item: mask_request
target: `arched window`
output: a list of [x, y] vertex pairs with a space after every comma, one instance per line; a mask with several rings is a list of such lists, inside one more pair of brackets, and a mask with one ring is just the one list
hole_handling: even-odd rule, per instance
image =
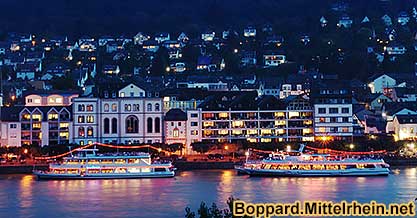
[[160, 111], [160, 105], [161, 104], [157, 103], [155, 105], [155, 111]]
[[87, 130], [87, 136], [89, 137], [93, 137], [94, 136], [93, 131], [93, 127], [88, 127]]
[[152, 133], [153, 127], [153, 122], [152, 118], [148, 118], [147, 121], [147, 133]]
[[132, 116], [127, 117], [126, 120], [125, 127], [126, 125], [126, 133], [138, 133], [139, 131], [138, 125], [139, 125], [138, 119], [137, 117], [132, 115]]
[[114, 102], [112, 105], [112, 110], [113, 112], [117, 111], [117, 106]]
[[104, 134], [109, 134], [110, 132], [110, 122], [109, 118], [105, 118], [104, 121]]
[[179, 136], [179, 129], [178, 128], [174, 128], [173, 133], [173, 137], [178, 138]]
[[104, 111], [107, 112], [109, 111], [109, 104], [105, 104], [104, 107]]
[[117, 131], [118, 127], [117, 122], [117, 118], [112, 118], [111, 127], [112, 125], [112, 134], [116, 134], [118, 130]]
[[93, 105], [87, 105], [87, 111], [91, 111], [89, 112], [93, 111]]
[[129, 104], [125, 104], [125, 111], [131, 111], [131, 105]]
[[152, 105], [153, 104], [149, 103], [147, 105], [147, 111], [152, 111]]
[[160, 125], [161, 127], [160, 122], [160, 118], [156, 117], [158, 118], [155, 118], [155, 133], [160, 133]]
[[84, 127], [79, 127], [78, 130], [78, 136], [81, 137], [85, 137], [85, 131]]
[[80, 104], [79, 106], [78, 104], [78, 111], [85, 111], [85, 105], [84, 104]]

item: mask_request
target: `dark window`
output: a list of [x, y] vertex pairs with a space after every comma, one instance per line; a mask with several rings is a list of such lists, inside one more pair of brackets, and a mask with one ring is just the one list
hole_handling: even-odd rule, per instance
[[109, 134], [110, 132], [110, 120], [107, 118], [105, 118], [104, 121], [104, 134]]
[[117, 133], [118, 129], [117, 118], [112, 118], [112, 124], [111, 122], [112, 129], [112, 133], [115, 134]]
[[330, 122], [332, 123], [336, 123], [337, 122], [337, 118], [335, 117], [330, 117]]
[[85, 105], [81, 104], [82, 105], [78, 105], [78, 111], [85, 111]]
[[147, 133], [152, 133], [153, 127], [153, 123], [152, 118], [148, 118], [147, 121]]
[[191, 122], [191, 126], [198, 126], [198, 123], [196, 122]]
[[338, 108], [329, 108], [329, 113], [331, 114], [335, 114], [339, 113], [339, 112]]
[[318, 108], [318, 113], [321, 114], [325, 114], [326, 112], [326, 108]]
[[198, 114], [197, 113], [193, 113], [192, 112], [191, 117], [194, 118], [198, 117]]
[[160, 133], [160, 118], [155, 118], [155, 133]]
[[342, 122], [346, 123], [349, 122], [349, 118], [347, 117], [343, 117], [342, 120]]
[[349, 113], [349, 108], [342, 108], [342, 113]]

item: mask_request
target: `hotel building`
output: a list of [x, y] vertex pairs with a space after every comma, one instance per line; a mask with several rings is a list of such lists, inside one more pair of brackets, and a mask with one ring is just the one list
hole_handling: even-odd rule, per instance
[[308, 141], [314, 141], [313, 124], [313, 109], [308, 98], [304, 96], [292, 96], [285, 101], [273, 96], [265, 96], [257, 97], [256, 92], [231, 92], [229, 93], [219, 93], [201, 104], [197, 110], [191, 110], [187, 111], [187, 146], [194, 142], [200, 141], [217, 142], [236, 142], [241, 141], [258, 142]]

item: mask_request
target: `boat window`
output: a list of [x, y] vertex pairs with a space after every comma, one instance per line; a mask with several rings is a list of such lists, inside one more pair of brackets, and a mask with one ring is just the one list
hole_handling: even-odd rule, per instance
[[155, 172], [164, 172], [167, 170], [164, 168], [155, 168]]
[[374, 164], [368, 164], [364, 166], [366, 167], [364, 168], [376, 168]]
[[353, 169], [357, 167], [354, 165], [348, 165], [347, 164], [346, 169]]

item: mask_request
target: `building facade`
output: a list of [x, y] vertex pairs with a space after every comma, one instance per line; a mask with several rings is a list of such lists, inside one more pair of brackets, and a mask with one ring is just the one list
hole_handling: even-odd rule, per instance
[[315, 137], [321, 140], [326, 140], [330, 138], [337, 140], [345, 140], [353, 138], [353, 114], [352, 93], [347, 83], [343, 84], [343, 82], [332, 81], [325, 83], [317, 82], [312, 90], [312, 97], [314, 100], [314, 127]]
[[133, 84], [131, 84], [119, 90], [117, 95], [111, 95], [111, 97], [86, 98], [82, 97], [74, 99], [73, 108], [74, 120], [73, 131], [74, 133], [73, 142], [79, 144], [90, 144], [96, 142], [104, 143], [127, 144], [156, 143], [163, 143], [163, 129], [162, 125], [163, 115], [163, 103], [161, 98], [152, 97], [148, 97], [147, 92], [143, 89]]

